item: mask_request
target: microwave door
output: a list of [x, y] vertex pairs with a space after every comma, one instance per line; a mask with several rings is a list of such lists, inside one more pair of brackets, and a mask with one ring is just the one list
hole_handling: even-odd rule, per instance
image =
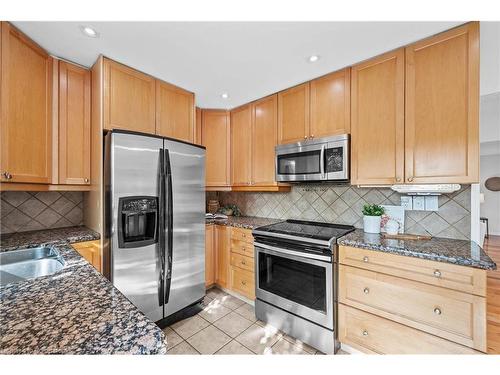
[[276, 162], [276, 176], [277, 180], [282, 182], [287, 181], [297, 182], [304, 181], [316, 181], [325, 179], [326, 175], [322, 171], [323, 164], [322, 159], [323, 152], [322, 149], [322, 145], [308, 145], [310, 146], [290, 147], [282, 147], [281, 149], [277, 149]]

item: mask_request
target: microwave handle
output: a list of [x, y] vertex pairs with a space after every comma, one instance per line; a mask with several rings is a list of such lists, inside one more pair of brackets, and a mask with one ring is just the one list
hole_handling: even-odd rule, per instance
[[320, 168], [321, 178], [324, 179], [325, 177], [325, 144], [323, 144], [321, 148], [320, 159]]

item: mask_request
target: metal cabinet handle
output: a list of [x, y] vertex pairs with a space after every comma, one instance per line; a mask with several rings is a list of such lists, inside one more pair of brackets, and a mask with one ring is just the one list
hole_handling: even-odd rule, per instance
[[401, 182], [401, 178], [399, 177], [397, 177], [396, 180], [396, 182]]
[[437, 315], [441, 315], [442, 313], [441, 309], [437, 307], [434, 309], [434, 313]]
[[363, 260], [366, 264], [369, 260], [370, 259], [366, 256], [365, 257], [364, 255]]
[[433, 273], [435, 277], [439, 278], [441, 277], [441, 273], [437, 268]]
[[242, 281], [242, 283], [241, 281], [242, 285], [246, 285], [246, 281]]
[[368, 287], [365, 287], [363, 290], [364, 294], [369, 294], [370, 291]]
[[86, 177], [84, 180], [85, 183], [88, 183], [89, 181], [88, 177], [87, 179]]
[[310, 134], [310, 139], [313, 139], [314, 137], [313, 133], [311, 136]]
[[408, 182], [412, 182], [413, 181], [413, 177], [408, 177], [407, 181], [408, 179]]
[[241, 263], [242, 265], [246, 265], [246, 264], [245, 260], [242, 260]]
[[363, 330], [362, 334], [364, 335], [362, 336], [368, 336], [368, 331], [367, 330]]
[[307, 135], [303, 137], [305, 138], [303, 139], [307, 140], [308, 139]]
[[3, 174], [4, 178], [8, 180], [12, 179], [12, 175], [8, 172], [6, 170]]

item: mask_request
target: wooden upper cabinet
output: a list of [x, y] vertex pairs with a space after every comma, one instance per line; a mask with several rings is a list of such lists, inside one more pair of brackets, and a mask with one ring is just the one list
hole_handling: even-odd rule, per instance
[[403, 183], [404, 173], [404, 49], [400, 49], [366, 61], [351, 68], [351, 78], [351, 184], [386, 184]]
[[350, 133], [350, 68], [346, 68], [310, 82], [310, 100], [311, 104], [310, 113], [310, 137], [316, 138]]
[[275, 147], [277, 143], [277, 95], [273, 95], [257, 101], [253, 104], [253, 115], [254, 119], [253, 123], [252, 162], [252, 183], [259, 186], [276, 185], [275, 174]]
[[1, 98], [1, 161], [0, 170], [2, 182], [43, 183], [50, 183], [52, 176], [52, 111], [53, 59], [46, 52], [7, 22], [1, 22], [1, 70]]
[[195, 136], [194, 143], [200, 145], [202, 145], [202, 111], [200, 108], [196, 107], [195, 114]]
[[155, 79], [152, 77], [126, 66], [105, 58], [104, 61], [104, 129], [110, 130], [115, 129], [123, 129], [154, 134], [155, 132]]
[[229, 112], [222, 110], [202, 110], [202, 143], [206, 148], [206, 186], [211, 187], [230, 187], [230, 121]]
[[242, 186], [251, 185], [252, 151], [252, 119], [253, 115], [252, 110], [252, 105], [249, 104], [231, 111], [230, 115], [231, 139], [231, 185], [238, 186]]
[[91, 133], [90, 115], [91, 105], [90, 88], [91, 82], [90, 71], [81, 67], [63, 61], [59, 61], [59, 134], [58, 138], [59, 144], [59, 184], [90, 184], [90, 139]]
[[193, 143], [194, 141], [195, 121], [194, 94], [173, 85], [157, 80], [156, 83], [156, 134]]
[[303, 141], [309, 137], [310, 91], [310, 84], [308, 82], [278, 93], [278, 143], [283, 144]]
[[479, 127], [478, 123], [479, 87], [479, 22], [473, 22], [416, 43], [406, 48], [406, 112], [405, 147], [405, 183], [478, 183]]

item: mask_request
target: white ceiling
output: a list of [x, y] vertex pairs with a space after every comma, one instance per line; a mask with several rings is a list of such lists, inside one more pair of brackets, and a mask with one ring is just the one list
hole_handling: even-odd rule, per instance
[[[90, 67], [100, 53], [195, 93], [197, 105], [203, 108], [231, 108], [289, 87], [455, 26], [461, 22], [230, 22], [14, 22], [14, 24], [52, 54]], [[80, 30], [80, 25], [90, 25], [100, 33], [100, 38], [95, 39], [84, 36]], [[313, 54], [322, 56], [317, 63], [308, 63], [307, 57]], [[229, 99], [223, 100], [220, 95], [224, 92], [229, 93]]]

